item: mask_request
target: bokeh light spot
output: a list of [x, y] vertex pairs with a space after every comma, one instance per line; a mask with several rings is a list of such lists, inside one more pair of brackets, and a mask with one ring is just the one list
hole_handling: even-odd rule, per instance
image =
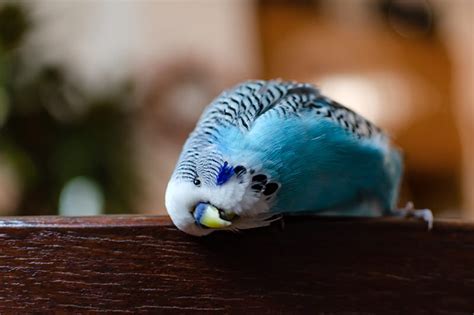
[[81, 216], [98, 215], [103, 212], [104, 202], [104, 197], [100, 186], [92, 180], [86, 177], [76, 177], [67, 182], [60, 194], [59, 209], [59, 214], [66, 216]]

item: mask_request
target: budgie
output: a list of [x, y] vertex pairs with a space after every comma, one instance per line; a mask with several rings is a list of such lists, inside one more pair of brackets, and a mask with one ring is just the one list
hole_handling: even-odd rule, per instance
[[353, 111], [321, 94], [319, 89], [311, 84], [276, 80], [268, 81], [261, 80], [244, 82], [222, 93], [205, 109], [194, 130], [187, 139], [167, 187], [165, 201], [167, 210], [174, 224], [181, 230], [191, 235], [202, 236], [217, 230], [227, 230], [234, 231], [265, 226], [284, 215], [314, 214], [319, 215], [366, 216], [397, 215], [411, 213], [432, 222], [432, 216], [430, 210], [396, 209], [403, 166], [401, 154], [386, 135], [375, 125]]

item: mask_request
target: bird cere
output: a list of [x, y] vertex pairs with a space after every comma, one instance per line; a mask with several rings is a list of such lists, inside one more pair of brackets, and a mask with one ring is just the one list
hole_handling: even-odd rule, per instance
[[166, 190], [166, 208], [174, 224], [183, 231], [191, 235], [202, 236], [217, 230], [227, 230], [234, 231], [265, 226], [285, 215], [312, 214], [326, 214], [348, 216], [412, 215], [432, 221], [430, 210], [396, 209], [403, 164], [399, 150], [390, 143], [390, 139], [376, 126], [351, 110], [325, 96], [312, 84], [274, 80], [244, 82], [222, 93], [207, 107], [186, 142]]

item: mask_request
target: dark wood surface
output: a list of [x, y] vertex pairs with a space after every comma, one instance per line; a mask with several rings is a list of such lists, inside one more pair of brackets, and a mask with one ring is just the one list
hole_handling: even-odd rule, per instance
[[221, 233], [202, 238], [188, 236], [174, 228], [166, 217], [108, 216], [85, 218], [38, 217], [22, 217], [0, 218], [0, 313], [57, 312], [84, 313], [90, 312], [123, 313], [194, 313], [199, 312], [280, 314], [311, 313], [371, 313], [472, 314], [474, 310], [474, 224], [455, 221], [437, 221], [430, 232], [422, 222], [392, 219], [366, 220], [297, 218], [287, 219], [283, 231], [279, 225], [237, 234]]

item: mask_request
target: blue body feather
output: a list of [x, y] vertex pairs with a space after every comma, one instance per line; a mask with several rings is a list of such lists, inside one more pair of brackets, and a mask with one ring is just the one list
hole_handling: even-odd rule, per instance
[[[360, 212], [358, 205], [369, 199], [375, 199], [383, 212], [390, 212], [395, 206], [402, 169], [400, 154], [396, 149], [391, 148], [387, 158], [376, 144], [359, 140], [331, 121], [295, 118], [282, 119], [269, 116], [260, 118], [248, 133], [243, 133], [235, 128], [224, 131], [219, 147], [223, 153], [250, 165], [259, 165], [271, 176], [278, 179], [284, 189], [280, 191], [272, 211], [285, 213], [322, 212], [332, 209], [340, 209], [343, 214], [371, 215], [372, 213]], [[351, 210], [359, 212], [351, 214]]]

